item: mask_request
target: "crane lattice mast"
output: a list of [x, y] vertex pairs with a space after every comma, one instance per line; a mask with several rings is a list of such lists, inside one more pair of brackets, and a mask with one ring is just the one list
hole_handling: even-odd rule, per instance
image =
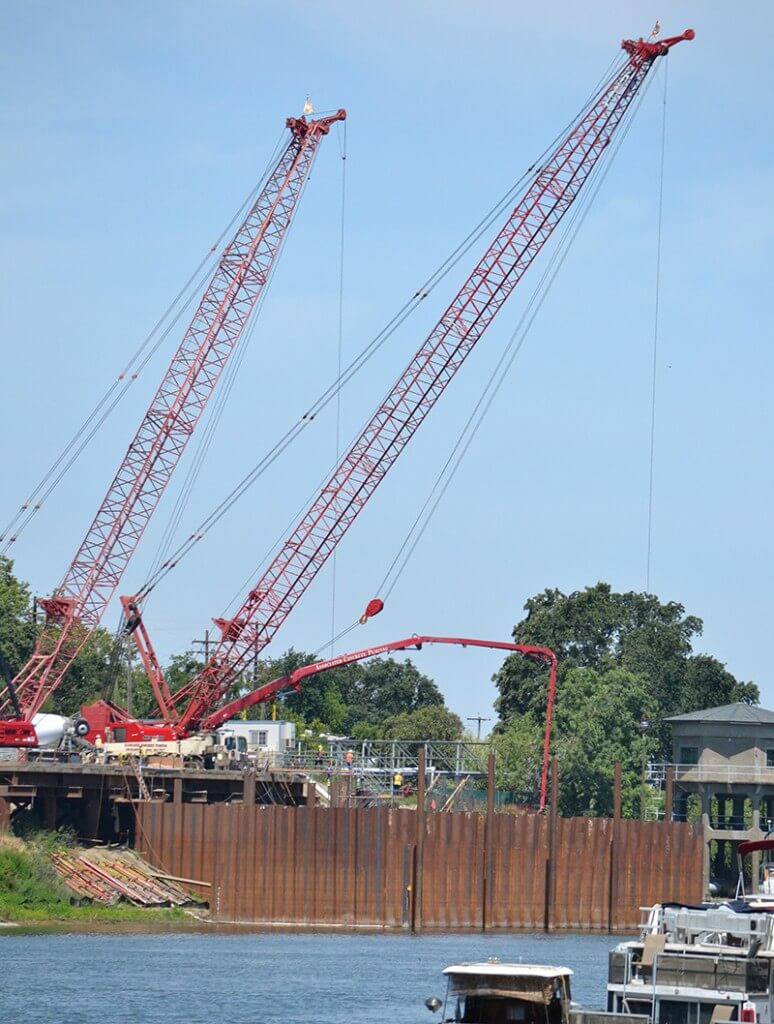
[[582, 115], [542, 164], [496, 237], [438, 323], [339, 464], [313, 504], [297, 524], [273, 561], [251, 590], [239, 611], [232, 618], [215, 620], [223, 636], [204, 670], [174, 698], [180, 714], [174, 729], [182, 736], [196, 729], [221, 700], [231, 684], [271, 640], [345, 534], [572, 204], [609, 143], [658, 57], [663, 56], [677, 43], [695, 37], [691, 29], [681, 35], [657, 41], [631, 40], [621, 43], [629, 58], [585, 108]]
[[[157, 504], [268, 280], [314, 160], [320, 142], [334, 123], [346, 117], [344, 110], [310, 121], [303, 117], [287, 119], [291, 137], [258, 196], [219, 261], [190, 324], [89, 529], [64, 578], [52, 597], [39, 601], [47, 616], [32, 656], [13, 681], [0, 690], [0, 742], [34, 746], [37, 742], [29, 720], [38, 712], [98, 623]], [[17, 723], [1, 720], [14, 713]]]

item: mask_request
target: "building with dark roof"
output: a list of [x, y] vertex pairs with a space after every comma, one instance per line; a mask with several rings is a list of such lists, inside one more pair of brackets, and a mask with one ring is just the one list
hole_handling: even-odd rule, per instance
[[[741, 840], [764, 838], [774, 819], [774, 711], [741, 703], [737, 703], [674, 716], [665, 720], [673, 727], [673, 775], [675, 791], [675, 817], [685, 819], [700, 811], [706, 839], [705, 880], [708, 884], [711, 875], [729, 883], [736, 875], [736, 847]], [[757, 860], [752, 870], [757, 873]]]

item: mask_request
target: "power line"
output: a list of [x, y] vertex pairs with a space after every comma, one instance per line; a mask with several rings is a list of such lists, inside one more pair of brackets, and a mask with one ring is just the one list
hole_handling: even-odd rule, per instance
[[662, 109], [661, 150], [659, 178], [659, 189], [656, 266], [655, 284], [654, 324], [653, 335], [651, 400], [648, 504], [646, 575], [645, 591], [650, 593], [654, 482], [655, 444], [658, 351], [658, 341], [660, 294], [660, 279], [662, 236], [663, 191], [664, 181], [668, 70], [668, 62], [664, 61], [664, 85]]

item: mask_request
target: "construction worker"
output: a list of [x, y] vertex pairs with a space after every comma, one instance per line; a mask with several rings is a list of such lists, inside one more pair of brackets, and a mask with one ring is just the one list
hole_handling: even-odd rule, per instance
[[349, 748], [345, 755], [345, 760], [347, 768], [351, 771], [354, 758], [354, 752]]

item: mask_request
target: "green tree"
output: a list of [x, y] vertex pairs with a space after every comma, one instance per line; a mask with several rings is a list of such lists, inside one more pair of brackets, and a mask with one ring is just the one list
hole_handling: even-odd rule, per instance
[[398, 740], [432, 740], [451, 741], [461, 739], [464, 732], [463, 724], [460, 717], [442, 705], [432, 704], [385, 718], [381, 724], [383, 736]]
[[28, 585], [20, 581], [13, 573], [13, 561], [4, 556], [0, 556], [0, 650], [4, 655], [11, 673], [15, 675], [23, 665], [31, 652], [35, 642], [36, 630], [33, 623], [32, 602]]
[[45, 710], [64, 715], [73, 715], [78, 713], [82, 705], [92, 703], [103, 696], [105, 685], [115, 667], [113, 650], [115, 642], [113, 636], [102, 628], [97, 628], [84, 645], [73, 663], [64, 675], [59, 685], [46, 703]]
[[497, 762], [497, 783], [499, 788], [525, 795], [535, 795], [539, 792], [544, 742], [544, 727], [529, 715], [513, 717], [506, 727], [493, 737], [493, 744]]
[[710, 705], [709, 700], [716, 706], [740, 702], [751, 704], [758, 704], [760, 697], [759, 688], [753, 682], [740, 682], [714, 657], [702, 653], [688, 659], [687, 669], [682, 682], [680, 701], [686, 711], [701, 709]]
[[192, 680], [204, 668], [204, 662], [190, 651], [182, 654], [173, 655], [165, 668], [164, 673], [169, 689], [173, 693]]
[[[666, 760], [671, 754], [669, 732], [662, 724], [665, 717], [705, 707], [738, 701], [757, 702], [760, 693], [754, 683], [739, 683], [719, 662], [706, 655], [692, 655], [692, 641], [702, 633], [702, 620], [688, 614], [678, 602], [662, 602], [654, 595], [632, 592], [615, 594], [608, 583], [600, 583], [569, 595], [551, 588], [526, 601], [526, 615], [513, 629], [515, 641], [550, 646], [559, 658], [558, 706], [562, 703], [572, 669], [582, 667], [604, 673], [617, 666], [646, 681], [654, 704], [652, 736], [656, 736], [656, 756]], [[515, 716], [528, 715], [537, 721], [544, 720], [546, 701], [546, 677], [545, 668], [515, 655], [508, 657], [495, 678], [499, 693], [496, 705], [502, 727]]]
[[430, 707], [444, 707], [444, 698], [434, 681], [422, 674], [410, 660], [398, 661], [392, 658], [379, 658], [350, 668], [360, 669], [348, 678], [342, 691], [349, 708], [349, 726], [358, 721], [366, 721], [378, 724], [390, 718]]
[[622, 812], [627, 817], [639, 812], [639, 794], [644, 763], [650, 758], [657, 740], [652, 733], [641, 731], [640, 724], [642, 715], [653, 716], [657, 704], [647, 681], [622, 668], [613, 667], [602, 671], [586, 668], [574, 668], [566, 675], [561, 702], [557, 703], [553, 748], [559, 762], [559, 810], [565, 816], [610, 815], [613, 810], [614, 765], [620, 761], [622, 768]]

